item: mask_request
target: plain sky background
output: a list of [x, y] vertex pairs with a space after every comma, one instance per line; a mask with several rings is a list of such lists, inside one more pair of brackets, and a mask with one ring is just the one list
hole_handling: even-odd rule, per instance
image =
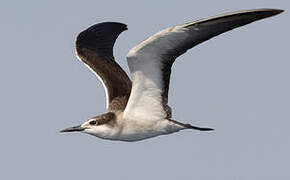
[[[226, 0], [162, 1], [151, 0], [141, 1], [115, 1], [111, 0], [99, 1], [55, 1], [5, 1], [1, 0], [0, 5], [0, 42], [1, 52], [0, 69], [1, 91], [0, 95], [1, 127], [0, 179], [108, 179], [147, 180], [151, 179], [248, 180], [290, 179], [290, 101], [289, 18], [290, 3], [286, 0]], [[79, 124], [105, 111], [105, 95], [102, 85], [86, 67], [76, 59], [74, 51], [75, 38], [79, 32], [96, 23], [107, 21], [118, 21], [128, 25], [129, 30], [121, 34], [115, 45], [114, 52], [117, 61], [128, 72], [126, 56], [129, 49], [154, 33], [167, 27], [223, 13], [254, 8], [278, 8], [287, 10], [280, 15], [254, 23], [221, 35], [195, 47], [177, 60], [173, 68], [168, 102], [172, 106], [174, 119], [202, 126], [215, 128], [213, 132], [186, 131], [133, 143], [107, 141], [84, 134], [77, 133], [63, 134], [57, 133], [60, 129]]]

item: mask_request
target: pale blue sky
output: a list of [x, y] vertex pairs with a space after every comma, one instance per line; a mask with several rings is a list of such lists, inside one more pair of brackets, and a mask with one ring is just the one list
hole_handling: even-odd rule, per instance
[[[182, 1], [104, 1], [0, 1], [1, 32], [0, 37], [1, 56], [0, 69], [1, 91], [0, 95], [1, 121], [1, 130], [0, 179], [136, 179], [184, 179], [255, 180], [290, 179], [290, 149], [290, 105], [289, 18], [289, 2], [285, 0], [226, 0], [212, 1], [208, 0]], [[178, 59], [173, 68], [169, 98], [169, 103], [173, 108], [173, 117], [178, 121], [214, 128], [215, 132], [183, 131], [179, 133], [154, 138], [134, 143], [114, 142], [102, 140], [88, 135], [75, 133], [67, 134], [57, 133], [60, 129], [83, 122], [89, 118], [105, 111], [105, 95], [102, 85], [87, 68], [76, 59], [74, 51], [74, 42], [77, 34], [92, 24], [107, 21], [118, 21], [128, 25], [129, 30], [121, 34], [115, 45], [115, 58], [128, 73], [128, 69], [125, 57], [129, 49], [147, 37], [164, 28], [223, 13], [254, 8], [278, 8], [286, 10], [283, 14], [251, 24], [219, 36], [194, 48]]]

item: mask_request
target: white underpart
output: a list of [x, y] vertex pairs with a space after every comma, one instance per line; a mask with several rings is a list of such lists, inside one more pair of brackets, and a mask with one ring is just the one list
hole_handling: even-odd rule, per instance
[[132, 48], [127, 55], [127, 59], [129, 67], [131, 74], [133, 84], [130, 96], [128, 103], [124, 112], [124, 118], [128, 119], [141, 121], [144, 120], [157, 121], [166, 119], [166, 113], [163, 107], [162, 93], [164, 86], [162, 75], [162, 61], [166, 61], [166, 59], [162, 59], [162, 54], [166, 54], [170, 49], [175, 49], [179, 43], [185, 43], [188, 36], [186, 32], [188, 30], [180, 26], [175, 26], [175, 27], [166, 29], [159, 32], [144, 41], [138, 45]]
[[79, 58], [77, 51], [76, 54], [77, 59], [81, 61], [89, 70], [95, 74], [95, 75], [99, 80], [102, 84], [104, 88], [106, 97], [106, 109], [108, 109], [109, 105], [109, 100], [107, 87], [105, 85], [101, 77], [88, 65], [82, 61], [80, 57]]

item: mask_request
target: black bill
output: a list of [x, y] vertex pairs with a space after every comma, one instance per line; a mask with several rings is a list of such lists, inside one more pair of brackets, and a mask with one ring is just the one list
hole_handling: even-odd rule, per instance
[[76, 126], [64, 129], [60, 131], [61, 133], [64, 132], [69, 132], [82, 131], [87, 128], [83, 127], [80, 126], [82, 125], [77, 125], [79, 126]]

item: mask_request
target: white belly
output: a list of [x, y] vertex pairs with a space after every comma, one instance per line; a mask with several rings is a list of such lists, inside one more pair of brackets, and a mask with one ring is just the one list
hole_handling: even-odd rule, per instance
[[167, 134], [173, 133], [183, 129], [183, 128], [165, 119], [164, 120], [152, 121], [147, 121], [149, 120], [144, 121], [140, 120], [134, 121], [127, 121], [123, 124], [123, 128], [119, 135], [117, 137], [116, 135], [116, 140], [129, 141], [137, 141], [157, 136]]

